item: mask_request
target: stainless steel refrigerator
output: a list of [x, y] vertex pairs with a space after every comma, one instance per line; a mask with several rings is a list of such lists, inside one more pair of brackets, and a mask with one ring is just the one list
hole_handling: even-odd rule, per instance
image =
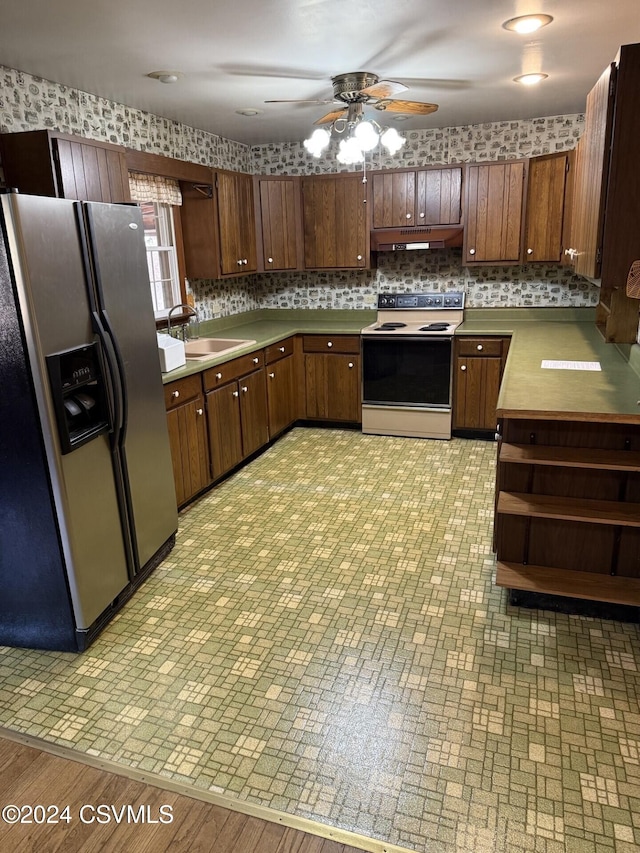
[[1, 196], [0, 285], [0, 645], [63, 650], [83, 650], [173, 546], [177, 524], [177, 509], [141, 215], [137, 206], [89, 203], [8, 193]]

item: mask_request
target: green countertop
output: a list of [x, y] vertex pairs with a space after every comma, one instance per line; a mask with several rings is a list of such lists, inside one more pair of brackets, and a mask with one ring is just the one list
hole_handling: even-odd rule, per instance
[[[563, 414], [567, 419], [640, 422], [640, 377], [629, 364], [629, 353], [603, 341], [595, 326], [595, 310], [588, 308], [466, 309], [464, 322], [457, 330], [457, 335], [510, 335], [512, 339], [498, 402], [498, 416], [541, 418]], [[200, 335], [256, 340], [256, 343], [222, 356], [214, 356], [204, 361], [188, 361], [186, 365], [163, 375], [163, 382], [167, 383], [201, 371], [297, 333], [336, 334], [355, 334], [375, 320], [376, 310], [263, 309], [200, 324]], [[540, 366], [542, 360], [600, 363], [601, 371], [544, 369]]]

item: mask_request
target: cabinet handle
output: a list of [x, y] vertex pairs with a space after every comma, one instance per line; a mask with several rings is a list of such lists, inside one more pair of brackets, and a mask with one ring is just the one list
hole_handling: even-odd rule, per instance
[[259, 359], [258, 357], [254, 357], [252, 360], [252, 361], [254, 364], [258, 364], [259, 363]]
[[279, 347], [279, 351], [282, 353], [286, 352], [285, 351], [285, 347], [284, 346], [280, 346], [282, 347]]
[[241, 266], [243, 262], [241, 261], [243, 260], [239, 259], [237, 261], [237, 265]]
[[426, 213], [422, 212], [419, 214], [420, 218], [424, 218]]
[[474, 248], [470, 248], [472, 249], [469, 249], [469, 254], [471, 255], [475, 255], [476, 251]]
[[573, 260], [577, 257], [579, 253], [576, 249], [573, 248], [569, 248], [565, 250], [564, 254], [569, 255], [569, 257]]
[[477, 346], [477, 350], [480, 351], [484, 350], [483, 349], [483, 345], [479, 344]]
[[180, 396], [180, 392], [178, 390], [174, 390], [172, 393], [172, 397], [175, 399], [176, 399]]
[[232, 394], [232, 396], [237, 397], [239, 397], [239, 392], [237, 391], [233, 391]]
[[202, 416], [203, 414], [203, 410], [202, 408], [198, 408], [196, 411], [197, 415]]
[[248, 264], [248, 260], [247, 259], [243, 259], [242, 261], [243, 265], [247, 265]]
[[533, 250], [534, 251], [532, 248], [528, 248], [527, 250], [527, 254], [529, 255], [533, 254]]
[[411, 219], [412, 214], [411, 213], [407, 213], [406, 215], [406, 219]]
[[241, 389], [243, 393], [246, 393], [248, 391], [248, 387], [246, 386], [242, 386]]
[[351, 363], [348, 363], [348, 368], [350, 368], [350, 369], [354, 367], [354, 363], [353, 362], [349, 362]]
[[330, 341], [327, 342], [327, 347], [331, 348], [333, 345], [334, 344]]
[[357, 257], [358, 262], [359, 261], [362, 260], [362, 256], [363, 257], [360, 253]]
[[274, 372], [270, 372], [272, 373], [269, 373], [269, 376], [272, 380], [275, 377], [275, 373]]
[[268, 263], [273, 263], [273, 258], [271, 257], [268, 258]]
[[460, 369], [462, 370], [460, 371], [466, 371], [466, 365], [462, 365]]
[[221, 378], [222, 380], [222, 373], [218, 372], [217, 374], [216, 372], [216, 379], [220, 380]]

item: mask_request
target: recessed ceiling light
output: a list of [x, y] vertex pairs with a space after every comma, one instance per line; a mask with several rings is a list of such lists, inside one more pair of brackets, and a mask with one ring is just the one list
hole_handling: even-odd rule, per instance
[[534, 85], [539, 83], [543, 80], [548, 78], [547, 74], [539, 72], [535, 73], [529, 73], [518, 76], [512, 79], [516, 82], [529, 86]]
[[552, 16], [544, 14], [529, 15], [516, 17], [503, 22], [502, 27], [508, 30], [517, 32], [521, 34], [528, 34], [536, 31], [552, 22], [553, 20]]
[[182, 75], [180, 72], [174, 71], [154, 71], [147, 74], [147, 76], [160, 82], [167, 84], [172, 84], [177, 82]]
[[393, 117], [393, 120], [396, 121], [401, 122], [409, 120], [410, 116], [406, 115], [397, 115]]
[[252, 117], [260, 114], [264, 111], [253, 108], [245, 108], [234, 111], [238, 114], [249, 117]]

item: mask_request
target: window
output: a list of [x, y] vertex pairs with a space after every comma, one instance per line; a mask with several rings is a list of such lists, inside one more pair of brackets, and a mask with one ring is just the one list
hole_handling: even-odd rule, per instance
[[141, 202], [140, 206], [143, 218], [144, 234], [154, 311], [156, 319], [166, 318], [170, 309], [182, 301], [177, 255], [174, 219], [171, 205], [159, 202]]

